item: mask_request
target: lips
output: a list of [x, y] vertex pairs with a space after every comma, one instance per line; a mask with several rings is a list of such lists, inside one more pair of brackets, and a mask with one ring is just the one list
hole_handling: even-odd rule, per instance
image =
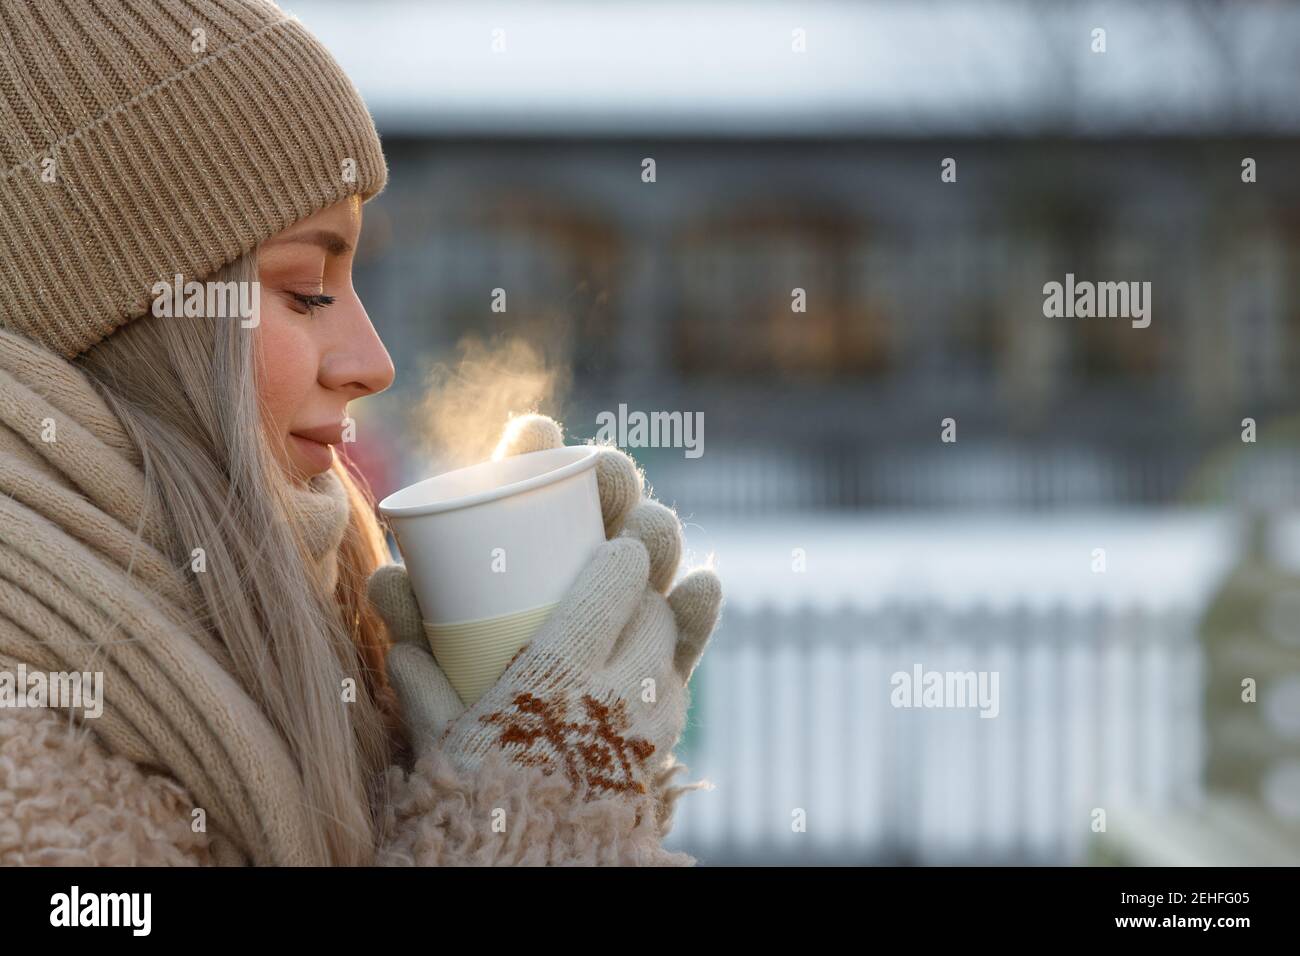
[[297, 437], [302, 438], [325, 445], [335, 445], [341, 443], [343, 428], [342, 423], [298, 429], [291, 433]]

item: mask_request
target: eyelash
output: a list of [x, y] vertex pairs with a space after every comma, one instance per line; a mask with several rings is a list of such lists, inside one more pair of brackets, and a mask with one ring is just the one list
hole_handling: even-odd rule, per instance
[[316, 309], [326, 307], [330, 305], [335, 301], [335, 297], [331, 295], [319, 294], [309, 295], [291, 292], [290, 295], [297, 301], [307, 309], [307, 314], [314, 314]]

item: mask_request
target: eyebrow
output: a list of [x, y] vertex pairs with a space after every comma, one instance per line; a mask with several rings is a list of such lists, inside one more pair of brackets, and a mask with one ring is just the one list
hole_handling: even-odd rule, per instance
[[284, 244], [306, 244], [319, 246], [331, 255], [342, 255], [352, 250], [352, 246], [338, 233], [328, 230], [317, 230], [290, 234], [282, 237], [269, 239], [262, 245], [269, 246]]

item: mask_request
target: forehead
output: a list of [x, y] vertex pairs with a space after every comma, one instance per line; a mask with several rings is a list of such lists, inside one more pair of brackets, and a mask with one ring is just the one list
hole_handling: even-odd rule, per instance
[[343, 256], [354, 250], [360, 227], [360, 201], [343, 201], [296, 222], [286, 229], [268, 239], [262, 244], [261, 249], [275, 256], [294, 255], [294, 250], [305, 252], [310, 248], [323, 249], [329, 256]]
[[336, 232], [348, 237], [355, 236], [360, 227], [361, 217], [361, 202], [359, 197], [352, 196], [316, 212], [294, 223], [267, 241], [271, 242], [324, 229]]

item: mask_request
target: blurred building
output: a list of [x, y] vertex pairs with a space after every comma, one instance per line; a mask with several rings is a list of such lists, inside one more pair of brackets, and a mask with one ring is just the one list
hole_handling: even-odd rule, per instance
[[[654, 459], [663, 483], [669, 470], [760, 466], [766, 455], [797, 463], [803, 472], [765, 491], [762, 506], [1157, 501], [1173, 499], [1211, 448], [1239, 438], [1243, 416], [1265, 423], [1295, 408], [1300, 356], [1300, 255], [1300, 189], [1286, 171], [1300, 155], [1295, 142], [845, 142], [819, 150], [788, 143], [515, 143], [510, 145], [390, 141], [393, 185], [369, 212], [372, 241], [357, 283], [398, 358], [452, 352], [460, 336], [522, 336], [574, 371], [567, 417], [578, 436], [594, 434], [597, 412], [618, 407], [703, 411], [708, 452], [699, 462], [661, 454]], [[1083, 278], [1152, 282], [1152, 323], [1140, 330], [1121, 318], [1044, 318], [1042, 286], [1068, 274]], [[956, 464], [936, 439], [945, 417], [956, 418], [958, 441], [976, 447]], [[1248, 187], [1237, 176], [1244, 152], [1277, 178]], [[640, 183], [641, 153], [657, 159], [659, 182]], [[958, 158], [958, 183], [939, 183], [939, 160]], [[494, 287], [511, 293], [507, 314], [490, 310]], [[807, 293], [807, 313], [791, 311], [794, 289]]]
[[[573, 374], [563, 414], [575, 436], [594, 434], [596, 413], [618, 408], [704, 412], [707, 455], [697, 461], [649, 449], [661, 491], [709, 508], [1149, 502], [1176, 500], [1210, 450], [1239, 438], [1243, 416], [1263, 424], [1296, 408], [1300, 315], [1300, 112], [1295, 96], [1300, 12], [1294, 5], [931, 3], [761, 5], [754, 16], [735, 18], [725, 3], [648, 9], [632, 4], [370, 4], [361, 23], [346, 3], [311, 2], [297, 10], [334, 47], [376, 112], [393, 172], [387, 193], [371, 206], [356, 283], [413, 389], [422, 357], [450, 353], [461, 336], [525, 336]], [[1122, 319], [1044, 318], [1042, 286], [1071, 274], [1084, 281], [1150, 281], [1152, 325], [1136, 330]], [[1269, 457], [1270, 496], [1293, 504], [1300, 474], [1292, 453]], [[960, 458], [937, 442], [941, 419], [956, 419]], [[491, 311], [494, 288], [509, 291], [509, 312]], [[956, 183], [940, 181], [942, 159], [956, 159]], [[793, 30], [806, 30], [806, 53], [791, 53]], [[1106, 52], [1093, 52], [1093, 28], [1106, 29]], [[1244, 158], [1255, 160], [1257, 182], [1242, 183]], [[791, 311], [793, 289], [805, 290], [806, 312]], [[656, 182], [642, 182], [643, 159], [655, 160]]]

